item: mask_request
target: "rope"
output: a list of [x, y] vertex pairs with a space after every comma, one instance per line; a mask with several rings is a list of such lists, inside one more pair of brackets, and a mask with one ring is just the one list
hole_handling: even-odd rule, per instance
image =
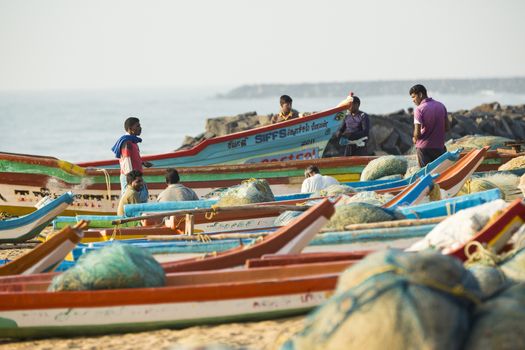
[[109, 202], [111, 203], [111, 181], [110, 176], [107, 170], [103, 168], [99, 169], [96, 169], [96, 170], [101, 172], [104, 174], [106, 186], [107, 192], [107, 197]]
[[120, 228], [120, 224], [118, 224], [114, 226], [112, 234], [109, 240], [110, 241], [114, 241], [116, 239], [117, 235], [120, 236], [122, 235]]
[[208, 220], [212, 220], [212, 218], [218, 214], [218, 205], [215, 204], [210, 207], [211, 211], [205, 213], [205, 218]]

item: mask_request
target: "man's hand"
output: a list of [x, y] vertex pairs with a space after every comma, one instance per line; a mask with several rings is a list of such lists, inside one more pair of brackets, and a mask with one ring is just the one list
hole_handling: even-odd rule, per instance
[[142, 163], [144, 167], [149, 168], [153, 166], [153, 165], [152, 163], [147, 161], [143, 161]]

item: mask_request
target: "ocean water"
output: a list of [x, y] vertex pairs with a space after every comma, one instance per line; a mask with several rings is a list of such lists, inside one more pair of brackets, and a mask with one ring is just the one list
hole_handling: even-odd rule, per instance
[[[155, 89], [24, 92], [0, 92], [0, 151], [18, 153], [52, 156], [74, 162], [108, 159], [113, 157], [110, 149], [118, 137], [124, 133], [123, 126], [124, 120], [129, 116], [139, 116], [143, 128], [141, 148], [141, 154], [154, 154], [168, 152], [178, 148], [186, 135], [195, 136], [203, 132], [206, 118], [234, 115], [254, 111], [260, 114], [276, 113], [279, 109], [278, 98], [244, 99], [220, 99], [213, 97], [228, 90], [217, 88]], [[525, 94], [498, 93], [493, 91], [482, 91], [476, 94], [466, 95], [441, 94], [432, 96], [444, 103], [450, 111], [468, 109], [483, 103], [497, 101], [503, 104], [525, 104]], [[390, 95], [386, 96], [361, 96], [361, 109], [369, 113], [389, 113], [413, 106], [409, 95]], [[294, 98], [294, 108], [300, 111], [319, 111], [334, 107], [342, 98]]]

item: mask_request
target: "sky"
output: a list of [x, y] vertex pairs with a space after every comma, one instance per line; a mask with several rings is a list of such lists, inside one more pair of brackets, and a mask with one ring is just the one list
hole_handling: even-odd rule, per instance
[[452, 78], [507, 77], [525, 76], [525, 0], [442, 0], [438, 1], [374, 0], [359, 1], [215, 0], [168, 1], [54, 0], [0, 0], [0, 90], [94, 89], [117, 88], [224, 86], [233, 87], [244, 84]]

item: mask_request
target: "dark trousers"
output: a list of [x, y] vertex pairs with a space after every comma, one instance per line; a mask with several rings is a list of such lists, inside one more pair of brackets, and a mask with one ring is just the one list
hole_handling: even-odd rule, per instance
[[363, 147], [356, 147], [358, 146], [351, 144], [353, 145], [348, 144], [350, 145], [346, 145], [344, 155], [347, 156], [367, 156], [368, 154], [366, 145]]
[[433, 161], [447, 151], [445, 147], [441, 148], [416, 148], [417, 157], [419, 165], [422, 169], [424, 167], [429, 163]]

